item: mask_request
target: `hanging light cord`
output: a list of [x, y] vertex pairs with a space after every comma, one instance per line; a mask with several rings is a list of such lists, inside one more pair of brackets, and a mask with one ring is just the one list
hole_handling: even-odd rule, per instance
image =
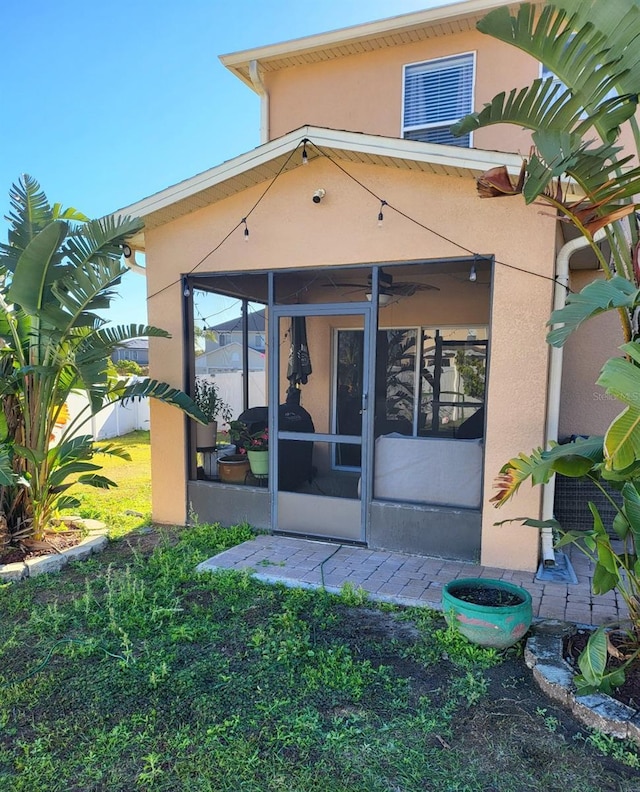
[[[307, 143], [312, 146], [319, 154], [327, 159], [345, 175], [373, 197], [383, 205], [416, 225], [441, 239], [446, 242], [453, 245], [480, 260], [488, 258], [470, 249], [458, 242], [428, 226], [411, 216], [382, 198], [360, 181], [348, 171], [333, 158], [314, 143], [307, 138]], [[570, 292], [570, 287], [554, 278], [519, 267], [518, 266], [506, 263], [494, 258], [495, 263], [510, 269], [551, 281], [566, 288]]]
[[[181, 283], [182, 279], [195, 272], [211, 256], [218, 251], [233, 234], [242, 226], [246, 227], [246, 221], [259, 205], [284, 171], [291, 160], [302, 145], [304, 153], [311, 147], [321, 156], [325, 158], [346, 176], [378, 201], [383, 206], [387, 207], [410, 222], [448, 243], [473, 256], [477, 261], [489, 258], [481, 255], [462, 244], [416, 219], [379, 196], [347, 170], [336, 160], [311, 140], [305, 137], [291, 151], [277, 172], [257, 200], [244, 216], [221, 240], [217, 245], [213, 248], [188, 271], [147, 297], [148, 301], [175, 285]], [[571, 288], [566, 284], [562, 283], [555, 278], [504, 262], [494, 258], [494, 262], [499, 265], [519, 272], [546, 280], [562, 286], [571, 294]]]

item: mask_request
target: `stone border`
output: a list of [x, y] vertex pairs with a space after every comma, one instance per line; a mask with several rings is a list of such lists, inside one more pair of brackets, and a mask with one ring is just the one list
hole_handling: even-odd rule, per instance
[[23, 562], [17, 562], [0, 565], [0, 583], [18, 582], [26, 578], [33, 577], [46, 573], [59, 572], [68, 562], [88, 559], [91, 554], [100, 552], [108, 545], [107, 528], [103, 522], [97, 520], [74, 517], [64, 517], [61, 522], [82, 527], [87, 531], [87, 536], [78, 544], [74, 546], [49, 555], [36, 557]]
[[603, 693], [596, 693], [577, 697], [573, 682], [574, 670], [563, 658], [563, 637], [576, 631], [575, 626], [562, 622], [549, 620], [537, 622], [532, 629], [533, 634], [526, 642], [524, 657], [526, 665], [532, 670], [533, 676], [541, 690], [552, 699], [570, 710], [576, 719], [589, 727], [621, 739], [628, 739], [640, 746], [640, 711], [625, 705]]

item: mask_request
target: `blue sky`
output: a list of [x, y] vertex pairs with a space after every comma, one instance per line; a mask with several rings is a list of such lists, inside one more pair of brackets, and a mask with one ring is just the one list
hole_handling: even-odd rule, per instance
[[[4, 0], [0, 12], [0, 67], [4, 78], [0, 94], [0, 217], [8, 213], [8, 189], [25, 172], [38, 179], [51, 201], [76, 208], [93, 217], [109, 213], [259, 145], [259, 101], [256, 95], [221, 65], [219, 55], [449, 3], [442, 0], [325, 0], [316, 4], [276, 0], [233, 3], [216, 0], [126, 0], [88, 0], [83, 4], [67, 0]], [[114, 301], [109, 318], [115, 322], [146, 322], [145, 279], [133, 274], [124, 278], [119, 299]], [[5, 237], [7, 224], [1, 221], [0, 232]]]

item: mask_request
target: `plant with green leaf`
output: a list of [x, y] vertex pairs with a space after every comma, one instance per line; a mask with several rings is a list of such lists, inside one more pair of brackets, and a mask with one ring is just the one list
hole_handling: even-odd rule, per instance
[[[534, 80], [531, 85], [498, 95], [480, 111], [463, 118], [453, 129], [459, 135], [493, 124], [508, 123], [531, 130], [533, 143], [530, 157], [524, 161], [517, 180], [512, 179], [505, 166], [492, 169], [478, 179], [478, 193], [483, 198], [522, 195], [527, 203], [543, 203], [555, 209], [563, 222], [572, 224], [588, 243], [604, 275], [577, 294], [569, 293], [564, 307], [551, 313], [547, 342], [559, 348], [585, 320], [610, 310], [619, 312], [623, 333], [622, 356], [607, 360], [596, 383], [622, 402], [623, 412], [610, 424], [604, 437], [591, 437], [517, 456], [504, 466], [497, 480], [496, 506], [504, 504], [528, 478], [534, 484], [546, 484], [555, 473], [590, 480], [615, 506], [615, 520], [607, 528], [594, 503], [588, 503], [593, 516], [593, 530], [582, 532], [566, 531], [555, 521], [522, 520], [528, 525], [553, 527], [559, 536], [558, 547], [574, 542], [594, 563], [593, 591], [599, 595], [615, 589], [622, 597], [630, 613], [626, 647], [614, 647], [605, 629], [595, 632], [580, 660], [581, 678], [577, 679], [583, 689], [610, 688], [624, 680], [624, 663], [633, 662], [640, 654], [640, 563], [637, 552], [640, 541], [640, 336], [637, 310], [640, 305], [640, 247], [636, 196], [640, 194], [640, 168], [635, 164], [640, 150], [640, 131], [635, 117], [640, 91], [640, 61], [636, 56], [640, 33], [640, 3], [636, 0], [619, 0], [607, 4], [594, 0], [558, 0], [545, 6], [523, 3], [512, 16], [507, 6], [493, 10], [477, 24], [479, 30], [524, 51], [542, 63], [553, 76]], [[627, 123], [636, 151], [620, 147], [621, 126]], [[608, 258], [594, 237], [599, 230], [605, 232], [611, 253]], [[623, 667], [612, 671], [607, 668], [607, 654], [619, 654]], [[611, 488], [620, 492], [619, 502], [609, 494]]]
[[205, 416], [209, 423], [213, 422], [220, 418], [225, 422], [231, 421], [232, 410], [229, 404], [224, 401], [220, 395], [218, 384], [213, 380], [201, 377], [197, 377], [195, 381], [194, 390], [194, 401]]
[[[128, 269], [122, 262], [122, 245], [143, 226], [140, 220], [124, 217], [90, 220], [74, 209], [63, 210], [59, 204], [51, 205], [35, 179], [25, 175], [11, 189], [8, 242], [0, 245], [0, 400], [0, 513], [5, 517], [11, 539], [42, 538], [55, 511], [78, 504], [67, 492], [73, 481], [96, 487], [110, 488], [114, 483], [99, 473], [92, 436], [78, 433], [85, 421], [111, 404], [150, 396], [175, 406], [202, 423], [205, 417], [188, 395], [164, 383], [149, 379], [129, 384], [114, 377], [110, 359], [113, 349], [124, 341], [143, 336], [167, 337], [168, 333], [155, 327], [135, 325], [112, 327], [96, 311], [107, 309], [115, 287]], [[66, 401], [73, 392], [85, 392], [89, 406], [70, 420]], [[115, 443], [100, 446], [99, 452], [127, 457]]]

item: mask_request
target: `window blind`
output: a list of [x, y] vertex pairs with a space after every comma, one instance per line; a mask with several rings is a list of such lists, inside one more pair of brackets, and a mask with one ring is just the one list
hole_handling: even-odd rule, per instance
[[472, 110], [474, 55], [472, 53], [405, 66], [403, 134], [405, 138], [469, 146], [469, 136], [460, 139], [454, 138], [447, 129], [463, 116]]

